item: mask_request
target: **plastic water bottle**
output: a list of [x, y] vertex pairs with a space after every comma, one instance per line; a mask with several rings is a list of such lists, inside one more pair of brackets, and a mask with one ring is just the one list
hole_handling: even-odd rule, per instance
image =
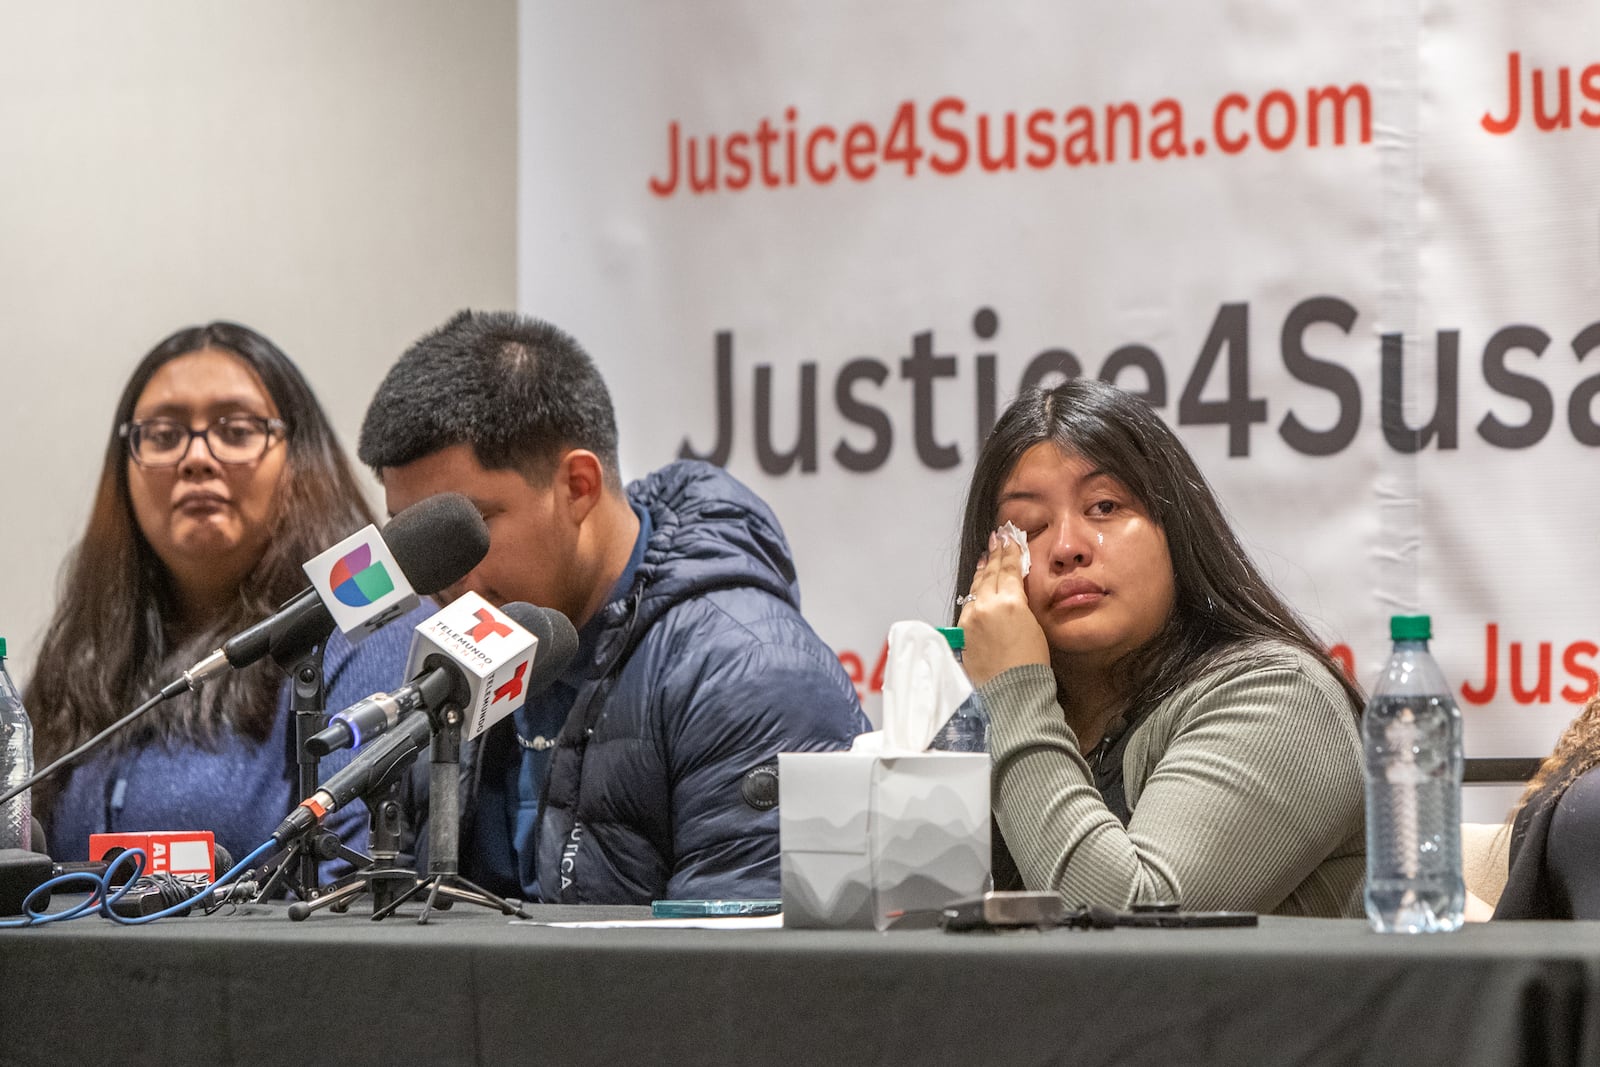
[[[5, 667], [6, 647], [5, 639], [0, 637], [0, 793], [8, 792], [33, 774], [32, 728], [17, 689]], [[0, 805], [0, 848], [31, 849], [31, 791], [25, 791]]]
[[1372, 928], [1380, 932], [1420, 933], [1453, 931], [1463, 923], [1465, 895], [1460, 849], [1460, 802], [1463, 765], [1460, 715], [1444, 675], [1427, 649], [1432, 627], [1429, 616], [1395, 616], [1390, 620], [1393, 652], [1365, 708], [1362, 728], [1365, 754], [1367, 873], [1364, 905]]
[[[977, 753], [986, 753], [988, 749], [988, 715], [975, 691], [955, 711], [929, 745], [930, 750]], [[962, 659], [964, 648], [964, 631], [959, 627], [940, 627], [940, 632], [947, 640], [958, 662]]]

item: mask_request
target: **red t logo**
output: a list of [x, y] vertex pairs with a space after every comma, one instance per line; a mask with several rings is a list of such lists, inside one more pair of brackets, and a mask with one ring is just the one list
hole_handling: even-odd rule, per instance
[[479, 608], [474, 615], [480, 622], [469, 630], [468, 635], [473, 641], [481, 642], [490, 635], [507, 636], [511, 633], [509, 626], [495, 619], [487, 609]]
[[529, 663], [525, 661], [517, 666], [514, 676], [496, 690], [492, 703], [496, 703], [503, 699], [516, 697], [523, 691], [523, 684], [522, 680]]

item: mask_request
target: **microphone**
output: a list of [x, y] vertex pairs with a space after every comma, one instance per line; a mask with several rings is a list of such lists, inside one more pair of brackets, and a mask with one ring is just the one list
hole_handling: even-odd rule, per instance
[[488, 529], [474, 506], [462, 494], [442, 493], [425, 499], [400, 512], [386, 525], [379, 538], [370, 526], [307, 564], [308, 571], [331, 555], [337, 557], [327, 577], [331, 595], [342, 606], [330, 610], [322, 580], [314, 577], [312, 586], [289, 600], [270, 616], [238, 633], [161, 690], [161, 699], [169, 698], [233, 669], [245, 668], [269, 654], [280, 661], [291, 659], [328, 636], [335, 623], [334, 610], [353, 616], [354, 621], [343, 627], [347, 632], [361, 625], [373, 629], [406, 608], [394, 612], [396, 585], [380, 559], [373, 563], [374, 549], [385, 548], [410, 587], [425, 595], [436, 593], [465, 577], [488, 553]]
[[346, 805], [386, 779], [391, 772], [407, 763], [430, 744], [433, 726], [426, 715], [413, 715], [403, 719], [394, 731], [364, 749], [348, 764], [330, 778], [312, 795], [297, 805], [272, 833], [272, 839], [281, 845], [321, 823], [326, 816]]
[[415, 677], [430, 668], [453, 666], [456, 685], [449, 698], [467, 715], [461, 729], [461, 739], [471, 739], [523, 705], [526, 697], [549, 686], [572, 659], [577, 649], [577, 635], [569, 620], [559, 612], [518, 602], [497, 610], [477, 593], [468, 592], [417, 627], [407, 665], [407, 675]]
[[[424, 671], [394, 693], [376, 693], [333, 715], [327, 728], [307, 739], [306, 748], [319, 758], [336, 749], [359, 746], [365, 741], [388, 731], [413, 711], [437, 709], [454, 695], [464, 709], [472, 704], [472, 681], [457, 660], [470, 654], [456, 645], [450, 655], [424, 652]], [[523, 700], [546, 690], [577, 654], [578, 637], [570, 621], [558, 611], [515, 601], [502, 607], [501, 613], [536, 639], [533, 662], [527, 673]], [[463, 614], [453, 604], [417, 626], [412, 655], [425, 640], [421, 633], [444, 616]], [[514, 710], [510, 705], [495, 709], [499, 714]]]
[[[479, 731], [521, 706], [525, 698], [548, 687], [571, 662], [579, 643], [571, 622], [562, 613], [516, 601], [496, 610], [478, 594], [469, 592], [418, 626], [411, 656], [420, 701], [438, 700], [428, 708], [452, 702], [484, 723]], [[433, 723], [425, 714], [406, 714], [384, 728], [388, 734], [362, 749], [348, 764], [287, 815], [271, 836], [281, 845], [323, 821], [325, 817], [386, 781], [392, 772], [416, 757], [432, 741]], [[446, 645], [438, 642], [447, 635], [453, 635]], [[530, 663], [540, 664], [530, 673]]]
[[[241, 631], [129, 713], [16, 786], [4, 790], [0, 804], [56, 773], [159, 704], [232, 669], [247, 667], [269, 653], [281, 663], [290, 662], [332, 633], [336, 614], [322, 598], [325, 588], [335, 602], [343, 601], [338, 611], [356, 620], [343, 627], [356, 640], [411, 607], [412, 588], [432, 595], [465, 577], [488, 553], [488, 529], [474, 506], [461, 494], [442, 492], [405, 509], [388, 523], [380, 537], [371, 525], [307, 564], [307, 569], [337, 555], [337, 562], [313, 580], [313, 586], [292, 598], [270, 617]], [[401, 575], [395, 582], [377, 555], [388, 556]]]

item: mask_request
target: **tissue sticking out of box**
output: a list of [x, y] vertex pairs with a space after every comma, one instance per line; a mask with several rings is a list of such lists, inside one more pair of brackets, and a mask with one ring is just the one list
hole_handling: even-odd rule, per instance
[[997, 531], [1002, 536], [1011, 538], [1021, 549], [1021, 574], [1025, 579], [1029, 574], [1031, 561], [1028, 549], [1028, 540], [1025, 533], [1008, 520], [1005, 524], [999, 527]]
[[858, 736], [851, 747], [858, 751], [880, 751], [892, 754], [924, 752], [944, 724], [973, 691], [973, 687], [951, 651], [947, 639], [932, 626], [919, 620], [907, 620], [894, 623], [889, 630], [882, 703], [883, 730]]

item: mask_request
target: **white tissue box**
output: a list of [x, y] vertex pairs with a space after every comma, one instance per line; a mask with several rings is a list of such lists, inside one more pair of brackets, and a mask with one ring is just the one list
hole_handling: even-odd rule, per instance
[[895, 756], [869, 752], [783, 753], [779, 757], [781, 874], [784, 926], [806, 928], [887, 928], [894, 913], [940, 908], [955, 899], [985, 892], [990, 881], [990, 762], [987, 754], [924, 753]]

